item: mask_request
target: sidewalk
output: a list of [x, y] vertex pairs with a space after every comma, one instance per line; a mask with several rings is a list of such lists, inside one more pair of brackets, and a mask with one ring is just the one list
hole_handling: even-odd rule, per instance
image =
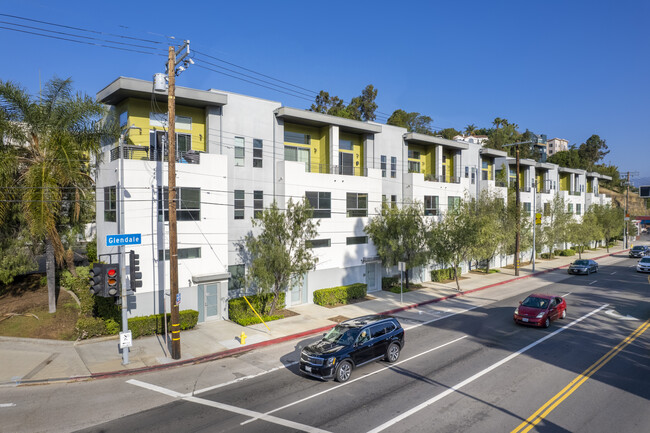
[[[123, 366], [117, 336], [73, 342], [62, 341], [0, 337], [0, 386], [79, 380], [130, 374], [178, 365], [198, 363], [221, 358], [252, 349], [322, 332], [336, 324], [333, 319], [339, 316], [350, 318], [376, 313], [394, 313], [426, 304], [486, 289], [509, 282], [567, 267], [577, 256], [537, 261], [534, 275], [530, 264], [522, 268], [519, 277], [514, 277], [514, 269], [500, 268], [500, 272], [487, 275], [470, 272], [465, 274], [460, 282], [461, 292], [457, 292], [455, 283], [423, 283], [424, 288], [402, 294], [404, 303], [400, 303], [400, 295], [382, 291], [368, 294], [375, 299], [329, 309], [311, 303], [290, 308], [299, 315], [269, 323], [270, 331], [262, 324], [243, 327], [229, 321], [213, 321], [200, 324], [192, 331], [182, 331], [181, 346], [182, 359], [177, 361], [171, 359], [163, 336], [141, 337], [134, 341], [129, 354], [129, 366]], [[600, 258], [625, 252], [620, 242], [607, 253], [604, 248], [583, 253], [582, 258]], [[244, 331], [247, 337], [245, 346], [240, 344], [239, 336]]]

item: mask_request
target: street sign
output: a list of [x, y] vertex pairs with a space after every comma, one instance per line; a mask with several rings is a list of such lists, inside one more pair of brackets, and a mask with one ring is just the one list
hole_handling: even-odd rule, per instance
[[404, 262], [398, 262], [398, 270], [403, 272], [406, 271], [406, 263]]
[[119, 337], [120, 335], [120, 348], [123, 349], [128, 347], [132, 347], [132, 334], [130, 330], [129, 330], [125, 332], [120, 332]]
[[141, 244], [141, 234], [132, 234], [110, 235], [106, 235], [106, 246], [134, 245]]
[[650, 198], [650, 186], [639, 186], [639, 196], [642, 198]]
[[542, 214], [540, 213], [536, 213], [535, 216], [535, 224], [537, 225], [541, 225]]
[[174, 305], [180, 305], [181, 301], [181, 295], [182, 294], [178, 293], [176, 295], [176, 304]]

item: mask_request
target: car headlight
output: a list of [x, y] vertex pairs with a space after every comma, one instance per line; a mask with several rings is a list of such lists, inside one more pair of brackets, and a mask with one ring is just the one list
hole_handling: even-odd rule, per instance
[[515, 315], [519, 315], [519, 311], [517, 307], [514, 312]]
[[540, 312], [536, 317], [537, 319], [538, 317], [538, 319], [543, 317], [545, 313], [544, 312]]
[[335, 364], [336, 360], [336, 358], [334, 357], [330, 357], [326, 362], [326, 366], [331, 366]]

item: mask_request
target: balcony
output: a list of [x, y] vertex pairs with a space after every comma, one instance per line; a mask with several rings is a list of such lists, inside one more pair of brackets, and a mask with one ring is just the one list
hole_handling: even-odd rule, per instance
[[576, 196], [581, 196], [581, 192], [579, 191], [569, 191], [569, 195]]
[[461, 177], [445, 176], [441, 175], [437, 176], [432, 174], [425, 174], [424, 176], [424, 180], [427, 181], [433, 182], [452, 183], [459, 184]]
[[[150, 153], [150, 146], [123, 145], [122, 148], [122, 155], [123, 159], [168, 162], [168, 156], [166, 152], [164, 155], [160, 152], [156, 153]], [[176, 162], [180, 163], [199, 164], [200, 162], [200, 152], [192, 150], [188, 151], [180, 151], [175, 154]], [[114, 161], [120, 158], [120, 147], [115, 147], [110, 150], [110, 161]]]
[[358, 167], [343, 165], [344, 166], [312, 163], [311, 164], [305, 163], [306, 171], [311, 173], [330, 174], [346, 175], [353, 176], [357, 176], [368, 177], [368, 169], [365, 167]]
[[552, 191], [548, 188], [540, 188], [538, 191], [538, 193], [543, 194], [550, 194], [551, 192]]

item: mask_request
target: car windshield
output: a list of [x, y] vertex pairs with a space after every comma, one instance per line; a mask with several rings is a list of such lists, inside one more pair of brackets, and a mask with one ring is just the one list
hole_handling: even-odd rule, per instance
[[359, 333], [359, 328], [351, 328], [346, 326], [338, 325], [332, 329], [324, 336], [323, 340], [327, 342], [339, 344], [344, 345], [352, 345], [355, 341]]
[[645, 257], [640, 260], [641, 263], [650, 263], [650, 257]]
[[636, 246], [632, 248], [634, 249], [632, 250], [636, 251], [645, 250], [645, 246]]
[[521, 306], [528, 307], [544, 309], [548, 306], [548, 299], [541, 298], [535, 297], [528, 297], [522, 302]]
[[588, 261], [586, 260], [578, 260], [574, 262], [574, 265], [581, 266], [586, 266], [588, 265]]

